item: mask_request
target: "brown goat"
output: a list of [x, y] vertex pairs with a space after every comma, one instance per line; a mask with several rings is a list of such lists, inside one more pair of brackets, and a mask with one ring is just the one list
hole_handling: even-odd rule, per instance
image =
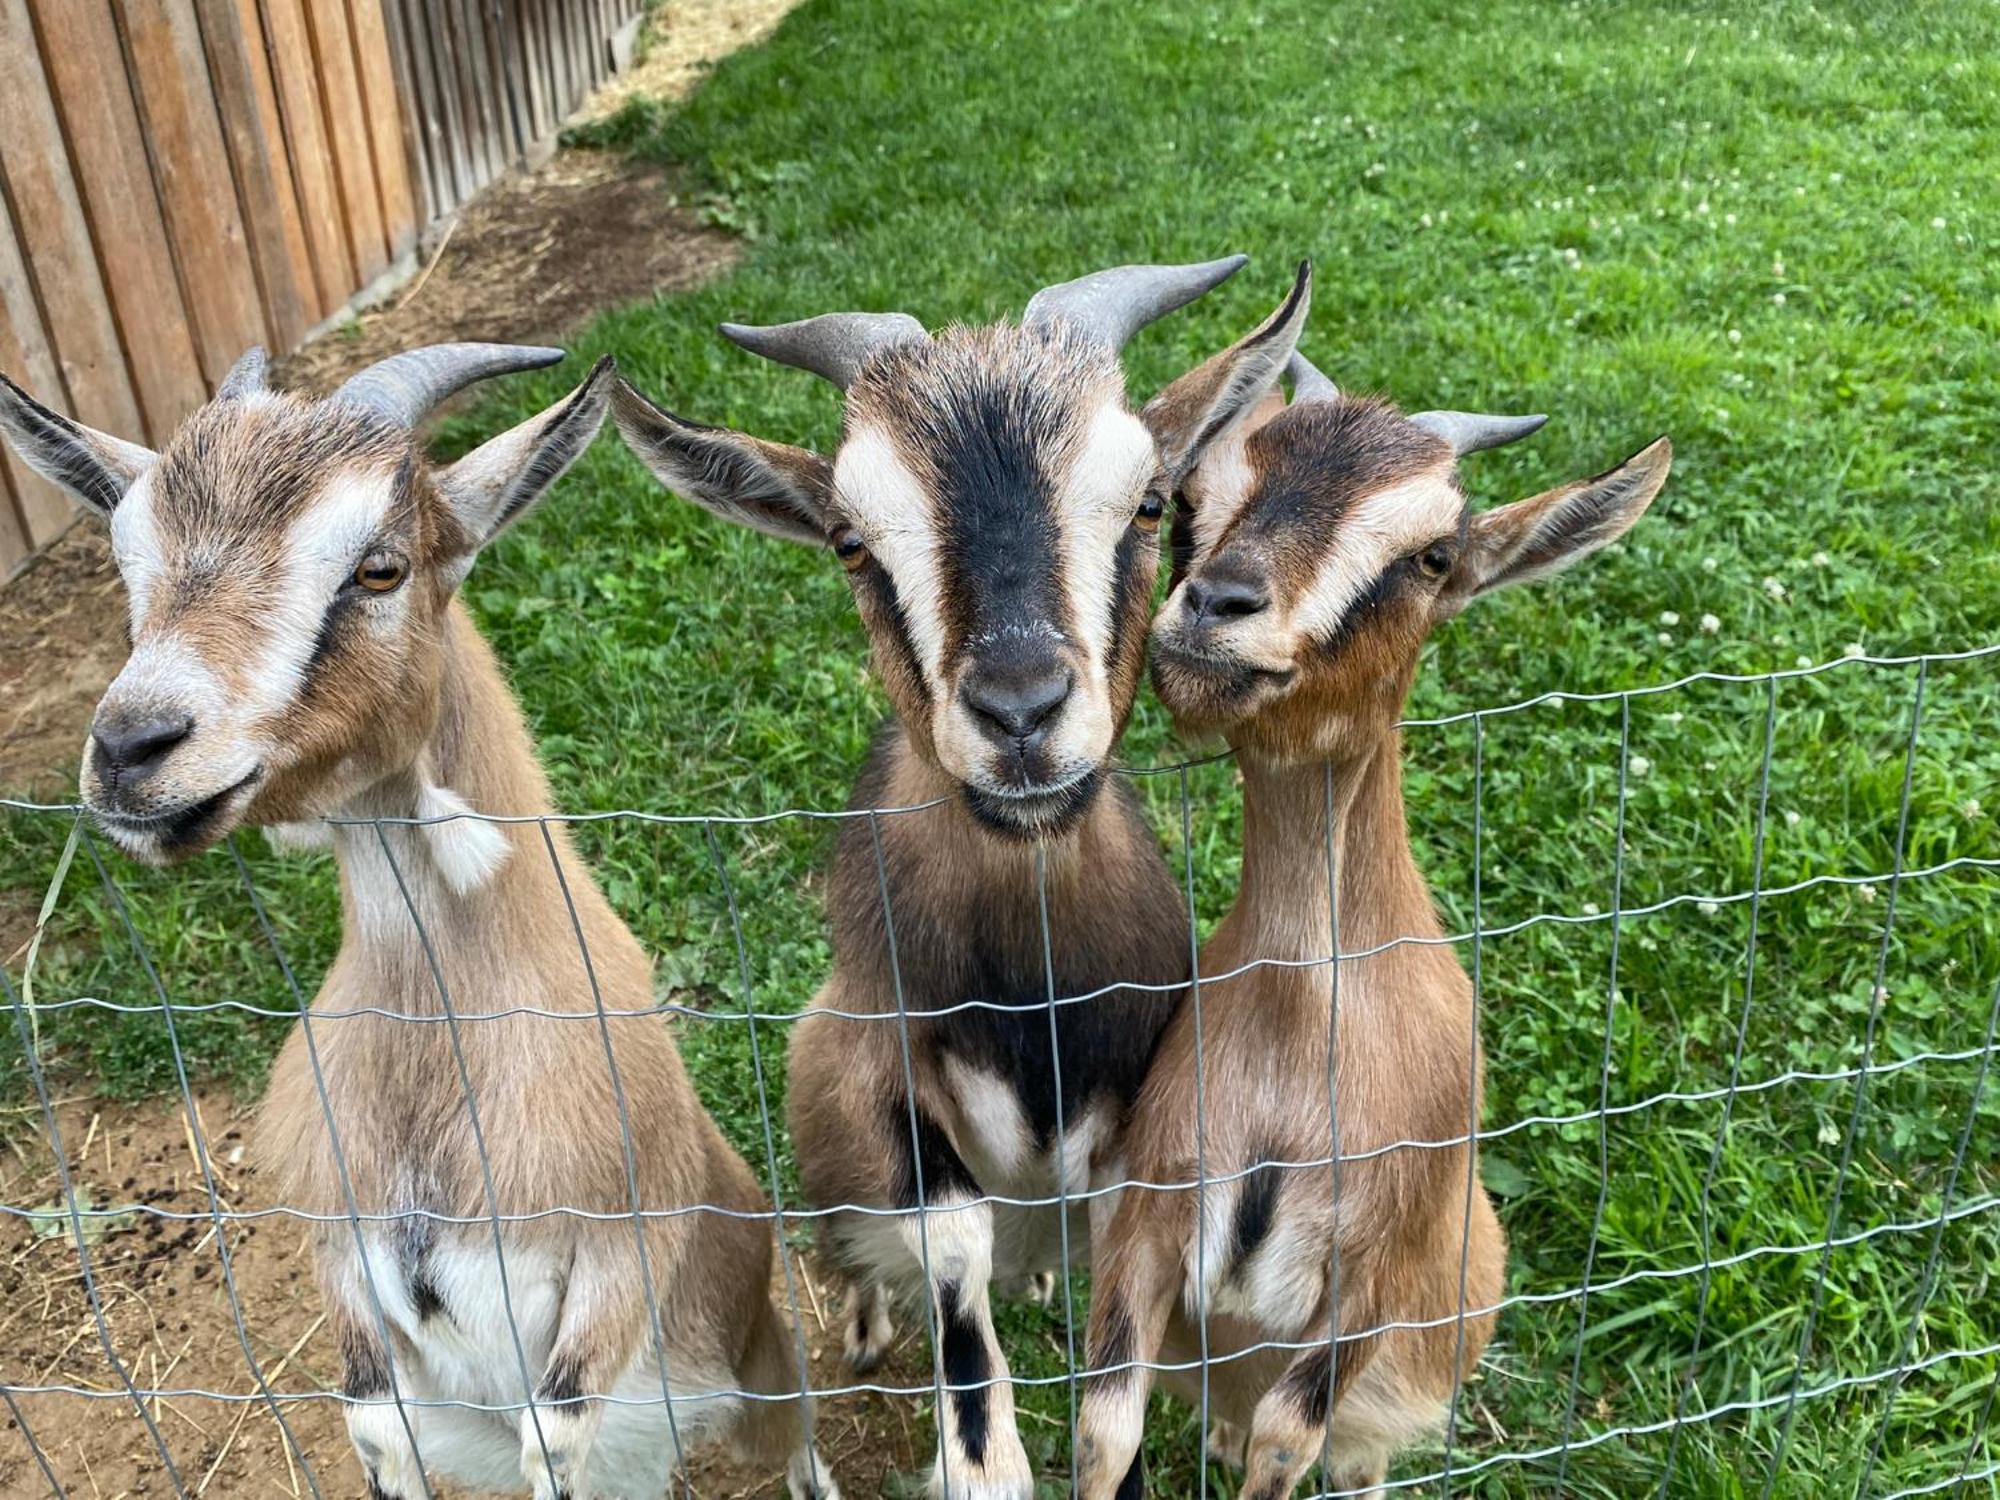
[[373, 1500], [430, 1495], [429, 1469], [479, 1488], [580, 1500], [593, 1490], [634, 1500], [664, 1494], [685, 1442], [725, 1433], [755, 1460], [786, 1465], [794, 1500], [838, 1493], [811, 1446], [791, 1338], [768, 1297], [771, 1239], [758, 1183], [700, 1106], [653, 1002], [648, 961], [554, 824], [547, 784], [514, 698], [456, 592], [479, 548], [528, 509], [598, 431], [612, 378], [606, 359], [571, 397], [446, 467], [431, 468], [412, 434], [425, 410], [475, 378], [553, 363], [561, 351], [454, 344], [391, 357], [319, 402], [267, 390], [256, 350], [157, 455], [69, 422], [0, 379], [0, 425], [26, 460], [107, 516], [131, 608], [132, 656], [98, 706], [82, 777], [84, 803], [121, 848], [153, 864], [187, 859], [244, 822], [330, 836], [342, 890], [343, 941], [316, 1000], [275, 1063], [258, 1141], [283, 1206], [313, 1215], [317, 1274], [342, 1355], [348, 1428]]
[[[1664, 438], [1608, 474], [1474, 515], [1455, 477], [1457, 455], [1525, 435], [1541, 420], [1398, 412], [1382, 402], [1346, 398], [1295, 355], [1293, 404], [1274, 396], [1214, 445], [1182, 491], [1180, 578], [1154, 623], [1154, 682], [1183, 728], [1224, 734], [1235, 751], [1244, 782], [1244, 857], [1239, 897], [1200, 953], [1200, 1024], [1185, 1005], [1163, 1036], [1126, 1136], [1132, 1178], [1178, 1189], [1128, 1189], [1096, 1246], [1094, 1293], [1078, 1453], [1083, 1500], [1137, 1500], [1143, 1412], [1155, 1364], [1192, 1401], [1205, 1378], [1223, 1449], [1248, 1427], [1244, 1500], [1284, 1500], [1326, 1447], [1329, 1485], [1376, 1490], [1394, 1454], [1436, 1427], [1454, 1389], [1489, 1339], [1503, 1284], [1505, 1241], [1489, 1200], [1473, 1178], [1481, 1072], [1470, 982], [1442, 932], [1407, 838], [1397, 724], [1427, 634], [1485, 590], [1553, 573], [1624, 534], [1665, 483], [1671, 453]], [[1201, 1067], [1205, 1126], [1198, 1143], [1194, 1094]], [[1328, 968], [1336, 919], [1340, 962]]]

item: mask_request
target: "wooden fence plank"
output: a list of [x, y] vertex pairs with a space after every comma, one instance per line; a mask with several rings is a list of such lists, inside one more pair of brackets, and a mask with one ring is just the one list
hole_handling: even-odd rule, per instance
[[367, 125], [374, 173], [387, 250], [393, 261], [413, 249], [418, 231], [417, 207], [408, 142], [404, 134], [396, 80], [382, 0], [347, 0], [347, 16], [361, 96], [363, 117]]
[[443, 112], [461, 203], [474, 195], [486, 180], [475, 127], [471, 123], [451, 17], [453, 0], [423, 0], [422, 9], [429, 41], [438, 102]]
[[[0, 195], [0, 368], [46, 405], [67, 410], [72, 406], [49, 342], [28, 259], [41, 245], [19, 238], [5, 195]], [[53, 538], [69, 521], [73, 509], [65, 493], [24, 466], [8, 446], [0, 443], [0, 472], [5, 472], [23, 539], [22, 551]], [[138, 431], [137, 411], [126, 388], [124, 367], [114, 341], [110, 347], [111, 367], [102, 373], [117, 384], [116, 391], [130, 409], [122, 435]], [[13, 122], [14, 77], [8, 64], [0, 62], [0, 77], [8, 86], [9, 100], [0, 101], [0, 122]], [[120, 409], [115, 401], [105, 415], [86, 418], [108, 426], [120, 419]], [[17, 194], [17, 200], [30, 210], [42, 201], [41, 194]], [[108, 311], [103, 311], [101, 335], [114, 338]], [[102, 301], [93, 280], [85, 295]], [[61, 257], [52, 255], [45, 268], [62, 266]], [[76, 211], [76, 229], [83, 229], [80, 210]], [[10, 130], [7, 139], [25, 146]], [[9, 567], [18, 555], [0, 564]]]
[[121, 0], [127, 49], [154, 177], [191, 322], [191, 331], [206, 386], [212, 389], [246, 347], [273, 341], [264, 313], [192, 0]]
[[544, 57], [540, 51], [538, 13], [534, 0], [512, 0], [511, 9], [515, 42], [519, 51], [527, 117], [532, 139], [538, 142], [546, 137], [554, 126], [548, 98]]
[[358, 283], [364, 287], [387, 268], [389, 255], [370, 151], [369, 140], [345, 7], [340, 0], [316, 0], [306, 7], [326, 129], [348, 230]]
[[418, 205], [420, 229], [439, 221], [455, 201], [447, 184], [441, 182], [438, 155], [439, 139], [424, 90], [426, 81], [417, 50], [416, 33], [421, 32], [421, 21], [413, 23], [404, 0], [382, 0], [395, 79], [395, 98], [410, 160]]
[[341, 306], [354, 292], [358, 283], [331, 152], [326, 136], [310, 40], [299, 0], [242, 0], [245, 8], [259, 7], [265, 32], [266, 52], [283, 126], [283, 135], [321, 290], [323, 315]]
[[494, 104], [491, 69], [478, 0], [452, 0], [449, 9], [455, 33], [454, 46], [467, 103], [466, 116], [469, 128], [474, 132], [481, 173], [479, 185], [483, 188], [502, 174], [509, 158]]
[[273, 96], [260, 32], [247, 37], [237, 0], [195, 0], [221, 125], [224, 133], [273, 348], [286, 350], [296, 345], [321, 314], [318, 290], [282, 137], [282, 127]]
[[12, 571], [34, 549], [25, 522], [18, 508], [13, 494], [10, 469], [0, 465], [0, 581], [4, 581]]
[[43, 60], [73, 162], [77, 185], [97, 246], [99, 263], [150, 437], [156, 444], [208, 393], [201, 376], [117, 31], [106, 0], [78, 0], [74, 3], [37, 7]]

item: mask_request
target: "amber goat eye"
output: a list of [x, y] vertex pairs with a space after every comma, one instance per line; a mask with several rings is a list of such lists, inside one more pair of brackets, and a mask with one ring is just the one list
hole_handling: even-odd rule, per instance
[[1141, 530], [1147, 532], [1156, 531], [1161, 523], [1165, 507], [1165, 499], [1156, 493], [1148, 492], [1140, 502], [1134, 516], [1134, 524]]
[[1452, 559], [1449, 550], [1442, 546], [1432, 546], [1419, 555], [1418, 562], [1421, 571], [1428, 577], [1434, 579], [1442, 578], [1449, 571]]
[[394, 590], [405, 580], [406, 569], [400, 560], [382, 555], [365, 559], [354, 573], [354, 583], [371, 592], [384, 593]]
[[868, 554], [864, 540], [858, 530], [849, 526], [837, 532], [832, 539], [833, 550], [845, 569], [851, 572], [858, 570], [867, 560]]

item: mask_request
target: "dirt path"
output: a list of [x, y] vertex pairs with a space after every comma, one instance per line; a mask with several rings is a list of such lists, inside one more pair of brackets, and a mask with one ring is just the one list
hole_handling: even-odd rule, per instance
[[[138, 1388], [221, 1393], [162, 1397], [151, 1412], [189, 1494], [298, 1497], [311, 1493], [246, 1360], [189, 1122], [179, 1101], [113, 1107], [74, 1097], [59, 1103], [58, 1122], [81, 1202], [106, 1209], [138, 1204], [146, 1211], [98, 1221], [109, 1228], [86, 1246], [112, 1348]], [[0, 1219], [0, 1340], [10, 1384], [73, 1387], [93, 1394], [45, 1394], [20, 1397], [26, 1422], [71, 1496], [167, 1495], [174, 1488], [103, 1347], [62, 1203], [58, 1176], [36, 1114], [14, 1110], [0, 1139], [0, 1202], [50, 1214]], [[285, 1417], [327, 1500], [359, 1494], [363, 1485], [337, 1404], [324, 1396], [339, 1387], [339, 1356], [323, 1319], [301, 1222], [275, 1217], [225, 1225], [235, 1299], [249, 1345], [271, 1391], [305, 1398], [284, 1403]], [[916, 1465], [908, 1401], [859, 1395], [824, 1403], [820, 1419], [820, 1444], [847, 1492], [858, 1499], [882, 1494], [885, 1473]], [[218, 1091], [196, 1103], [225, 1213], [269, 1209], [250, 1146], [253, 1120], [234, 1098]], [[799, 1259], [808, 1284], [803, 1310], [815, 1388], [842, 1385], [834, 1294], [808, 1256]], [[694, 1492], [705, 1500], [783, 1494], [781, 1480], [710, 1457], [693, 1468]], [[0, 1498], [47, 1496], [49, 1487], [16, 1423], [0, 1426]], [[922, 1385], [930, 1378], [916, 1340], [907, 1340], [883, 1382]]]

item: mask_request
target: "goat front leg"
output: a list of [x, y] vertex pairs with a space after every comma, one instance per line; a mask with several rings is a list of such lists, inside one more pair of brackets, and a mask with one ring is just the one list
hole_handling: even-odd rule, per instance
[[[343, 1405], [347, 1431], [365, 1477], [368, 1500], [421, 1500], [428, 1493], [413, 1436], [421, 1408], [398, 1404], [391, 1363], [392, 1356], [367, 1308], [352, 1305], [327, 1276], [328, 1320], [341, 1353]], [[328, 1266], [327, 1251], [321, 1251], [320, 1265]]]
[[648, 1317], [644, 1295], [638, 1291], [641, 1268], [628, 1224], [608, 1222], [590, 1226], [576, 1244], [552, 1347], [535, 1387], [532, 1405], [520, 1413], [521, 1471], [536, 1500], [588, 1500], [588, 1457], [605, 1418], [604, 1396], [633, 1361]]
[[1138, 1500], [1143, 1492], [1142, 1445], [1145, 1409], [1155, 1375], [1152, 1363], [1157, 1360], [1176, 1295], [1176, 1257], [1171, 1244], [1159, 1232], [1145, 1191], [1128, 1188], [1118, 1211], [1093, 1245], [1094, 1284], [1085, 1360], [1087, 1375], [1078, 1417], [1079, 1500]]
[[999, 1346], [990, 1308], [994, 1230], [991, 1204], [974, 1200], [977, 1187], [968, 1169], [934, 1126], [925, 1150], [926, 1209], [898, 1221], [907, 1252], [922, 1267], [934, 1317], [944, 1389], [939, 1410], [939, 1451], [929, 1490], [939, 1500], [1032, 1500], [1033, 1474], [1017, 1431], [1009, 1370]]
[[[1354, 1379], [1373, 1356], [1379, 1344], [1379, 1334], [1338, 1341], [1334, 1348], [1320, 1347], [1300, 1352], [1256, 1405], [1250, 1429], [1241, 1500], [1289, 1500], [1301, 1478], [1321, 1454], [1330, 1418]], [[1306, 1326], [1326, 1328], [1328, 1314], [1323, 1307]]]

